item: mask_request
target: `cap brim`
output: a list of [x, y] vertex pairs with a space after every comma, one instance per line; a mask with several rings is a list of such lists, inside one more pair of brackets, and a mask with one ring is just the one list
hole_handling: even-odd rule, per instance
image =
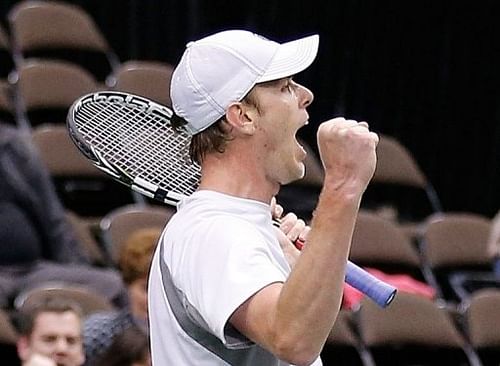
[[317, 55], [319, 44], [319, 35], [313, 35], [304, 38], [281, 44], [270, 63], [266, 71], [257, 81], [258, 83], [275, 80], [294, 75], [304, 70], [312, 64]]

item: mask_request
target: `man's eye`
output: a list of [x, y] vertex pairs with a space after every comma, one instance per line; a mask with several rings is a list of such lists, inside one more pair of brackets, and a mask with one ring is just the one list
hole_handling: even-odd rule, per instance
[[42, 341], [46, 343], [54, 343], [57, 339], [57, 337], [53, 336], [44, 336], [46, 337], [42, 337]]
[[293, 87], [291, 83], [289, 82], [288, 82], [284, 85], [283, 90], [284, 91], [293, 92]]
[[69, 345], [73, 345], [78, 343], [79, 339], [80, 338], [74, 337], [67, 337], [67, 339], [66, 340]]

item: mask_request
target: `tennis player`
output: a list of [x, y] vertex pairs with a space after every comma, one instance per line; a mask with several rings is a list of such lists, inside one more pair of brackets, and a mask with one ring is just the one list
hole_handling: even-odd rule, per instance
[[[178, 204], [178, 210], [165, 229], [154, 257], [149, 282], [149, 310], [153, 365], [321, 365], [320, 354], [340, 308], [345, 270], [353, 229], [362, 195], [375, 170], [377, 135], [369, 130], [367, 123], [337, 118], [322, 123], [317, 130], [318, 147], [325, 171], [325, 179], [310, 229], [293, 215], [285, 215], [280, 231], [273, 226], [272, 216], [281, 210], [271, 208], [273, 199], [282, 185], [304, 177], [305, 152], [296, 139], [297, 131], [308, 123], [307, 107], [313, 102], [313, 92], [293, 80], [293, 76], [307, 68], [316, 57], [320, 37], [316, 35], [281, 44], [243, 30], [231, 30], [218, 33], [188, 44], [172, 78], [171, 96], [178, 126], [183, 123], [192, 135], [191, 157], [201, 165], [202, 175], [199, 190]], [[299, 238], [307, 242], [300, 254], [291, 243]]]

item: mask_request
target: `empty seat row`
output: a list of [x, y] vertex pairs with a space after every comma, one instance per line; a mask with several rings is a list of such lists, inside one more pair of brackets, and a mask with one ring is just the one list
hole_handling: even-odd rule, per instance
[[105, 89], [110, 89], [128, 92], [148, 97], [160, 103], [167, 105], [171, 104], [170, 99], [169, 88], [172, 69], [170, 65], [156, 61], [130, 61], [122, 64], [113, 76], [113, 86], [106, 86], [100, 83], [88, 72], [79, 66], [65, 61], [53, 60], [30, 60], [18, 68], [15, 77], [11, 77], [10, 83], [0, 84], [0, 109], [5, 116], [4, 121], [16, 124], [22, 127], [30, 128], [46, 123], [65, 123], [69, 108], [76, 99], [83, 95]]
[[477, 292], [460, 312], [448, 309], [438, 302], [403, 292], [399, 293], [393, 303], [388, 308], [382, 309], [365, 299], [357, 312], [341, 311], [323, 352], [323, 360], [325, 364], [346, 365], [382, 365], [386, 366], [417, 365], [497, 365], [500, 361], [500, 334], [498, 330], [500, 323], [500, 289], [489, 289]]
[[[460, 366], [464, 365], [479, 366], [499, 365], [500, 359], [500, 334], [498, 330], [500, 323], [500, 290], [483, 290], [474, 295], [461, 313], [455, 313], [428, 299], [401, 292], [389, 308], [381, 309], [369, 301], [364, 301], [357, 312], [341, 310], [327, 340], [321, 355], [324, 365], [367, 366], [441, 365]], [[21, 293], [15, 305], [20, 309], [43, 298], [54, 296], [70, 298], [80, 304], [84, 315], [110, 310], [114, 307], [88, 289], [54, 284]], [[0, 309], [0, 345], [14, 347], [17, 337], [17, 333], [9, 313]]]
[[158, 61], [146, 61], [132, 60], [121, 62], [99, 27], [85, 10], [77, 5], [61, 1], [26, 0], [16, 3], [7, 14], [7, 30], [0, 26], [0, 116], [1, 120], [27, 127], [47, 123], [64, 123], [68, 108], [75, 99], [84, 94], [104, 89], [112, 89], [126, 91], [149, 97], [158, 102], [170, 105], [169, 88], [172, 66]]
[[28, 60], [40, 58], [66, 60], [80, 65], [101, 82], [119, 66], [120, 62], [115, 52], [105, 36], [90, 14], [78, 5], [62, 1], [25, 0], [14, 4], [7, 14], [7, 21], [8, 29], [3, 31], [3, 48], [9, 51], [13, 59], [15, 68], [19, 68], [22, 64]]

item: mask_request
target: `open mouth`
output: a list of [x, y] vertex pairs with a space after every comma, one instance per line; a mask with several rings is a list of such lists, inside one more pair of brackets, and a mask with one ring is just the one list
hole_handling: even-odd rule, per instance
[[[298, 137], [297, 139], [297, 135], [295, 135], [295, 141], [298, 147], [302, 153], [302, 158], [301, 160], [305, 159], [307, 152], [304, 146], [300, 143]], [[301, 128], [309, 124], [309, 122], [307, 119], [297, 131]]]
[[307, 152], [304, 146], [298, 141], [297, 137], [295, 137], [295, 142], [297, 146], [299, 151], [300, 151], [300, 155], [298, 157], [300, 161], [303, 161], [305, 158], [307, 154]]

